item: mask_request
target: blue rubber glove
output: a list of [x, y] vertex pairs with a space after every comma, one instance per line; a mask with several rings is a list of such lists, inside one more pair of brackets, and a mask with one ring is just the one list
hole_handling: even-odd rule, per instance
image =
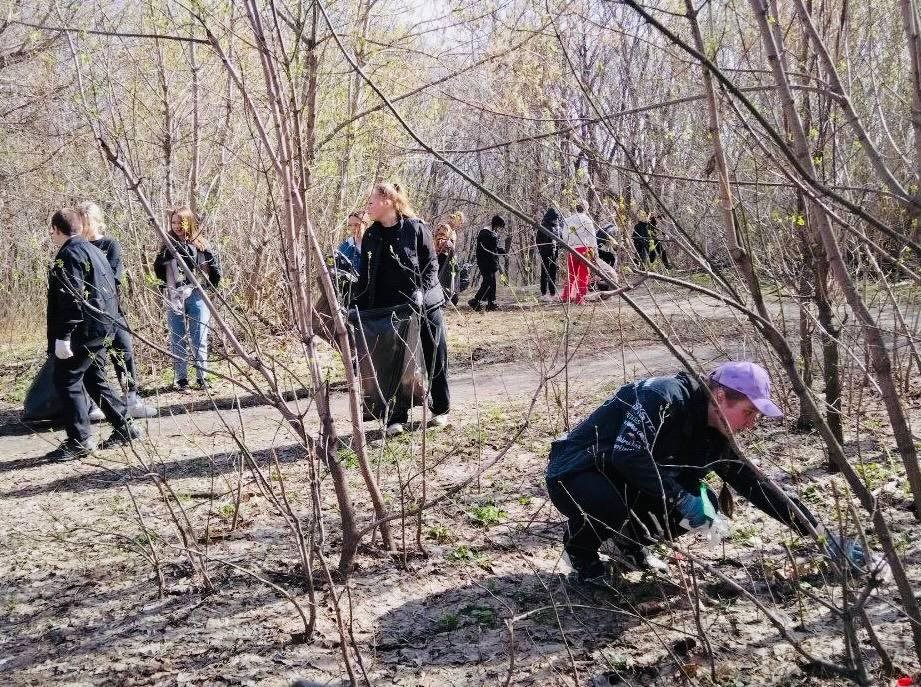
[[716, 512], [710, 499], [706, 485], [701, 484], [700, 496], [687, 491], [680, 496], [676, 503], [676, 508], [683, 517], [680, 525], [690, 530], [709, 525], [714, 521]]
[[846, 562], [850, 565], [852, 572], [858, 573], [866, 571], [867, 559], [866, 554], [860, 542], [855, 538], [847, 538], [832, 534], [826, 534], [826, 540], [823, 546], [825, 556], [836, 563], [840, 561], [842, 556]]

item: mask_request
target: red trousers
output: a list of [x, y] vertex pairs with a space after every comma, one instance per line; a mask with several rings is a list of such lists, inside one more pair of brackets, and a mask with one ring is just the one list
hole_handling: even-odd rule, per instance
[[[588, 267], [585, 264], [570, 253], [567, 254], [568, 276], [568, 282], [561, 296], [562, 302], [572, 302], [578, 304], [583, 303], [586, 294], [588, 290], [590, 275]], [[588, 255], [590, 248], [586, 246], [576, 246], [574, 249], [578, 254], [584, 257]]]

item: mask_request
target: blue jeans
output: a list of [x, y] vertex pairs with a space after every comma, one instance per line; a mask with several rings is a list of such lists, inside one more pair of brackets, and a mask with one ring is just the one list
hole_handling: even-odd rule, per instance
[[184, 313], [177, 313], [168, 308], [168, 325], [170, 333], [171, 352], [176, 356], [173, 360], [174, 375], [176, 380], [188, 379], [188, 357], [187, 336], [191, 341], [194, 364], [198, 381], [204, 381], [207, 371], [207, 355], [210, 312], [205, 304], [200, 292], [196, 288], [184, 303]]

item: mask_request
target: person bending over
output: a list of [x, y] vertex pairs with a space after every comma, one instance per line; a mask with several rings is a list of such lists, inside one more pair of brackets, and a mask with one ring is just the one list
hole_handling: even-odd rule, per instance
[[[638, 567], [648, 567], [654, 560], [644, 547], [711, 524], [719, 517], [718, 499], [702, 480], [712, 469], [755, 507], [801, 534], [808, 534], [807, 522], [818, 530], [817, 520], [799, 500], [785, 497], [778, 485], [732, 455], [727, 436], [753, 428], [761, 416], [779, 417], [783, 414], [770, 398], [770, 379], [764, 368], [752, 362], [730, 362], [720, 365], [706, 380], [711, 394], [687, 373], [644, 379], [626, 385], [565, 436], [553, 442], [545, 480], [552, 503], [569, 520], [563, 547], [580, 581], [591, 581], [607, 575], [598, 553], [601, 543], [612, 537], [623, 556]], [[827, 535], [826, 555], [838, 555], [843, 551], [853, 566], [861, 567], [867, 562], [858, 542]]]

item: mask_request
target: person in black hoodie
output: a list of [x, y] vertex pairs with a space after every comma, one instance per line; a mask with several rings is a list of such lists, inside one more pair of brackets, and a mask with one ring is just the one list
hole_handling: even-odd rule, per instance
[[104, 253], [113, 271], [119, 303], [119, 320], [115, 323], [112, 348], [110, 357], [120, 384], [125, 389], [125, 402], [128, 408], [128, 415], [134, 418], [148, 418], [158, 415], [156, 408], [143, 403], [137, 394], [138, 386], [132, 339], [121, 304], [121, 288], [124, 278], [123, 252], [120, 244], [115, 238], [105, 235], [106, 226], [101, 208], [93, 202], [85, 201], [77, 207], [82, 221], [81, 235]]
[[632, 236], [633, 243], [637, 254], [638, 261], [640, 268], [645, 269], [650, 259], [649, 250], [650, 224], [648, 220], [651, 216], [647, 214], [646, 218], [642, 219], [635, 224], [633, 229]]
[[91, 434], [86, 394], [97, 403], [114, 429], [110, 437], [102, 445], [102, 449], [125, 444], [142, 436], [141, 430], [127, 419], [126, 408], [120, 397], [113, 392], [106, 379], [105, 371], [115, 323], [118, 317], [118, 301], [114, 274], [104, 254], [79, 234], [82, 224], [79, 214], [70, 208], [57, 211], [51, 218], [51, 239], [57, 251], [49, 272], [49, 283], [47, 303], [47, 326], [48, 352], [56, 357], [53, 376], [55, 388], [61, 398], [67, 438], [60, 447], [45, 456], [51, 459], [83, 458], [91, 454], [97, 446]]
[[498, 231], [505, 227], [505, 222], [500, 216], [496, 215], [492, 219], [489, 227], [482, 228], [477, 237], [475, 255], [478, 268], [481, 274], [481, 285], [473, 298], [467, 302], [473, 310], [479, 311], [481, 302], [486, 300], [486, 311], [496, 310], [496, 276], [500, 269], [500, 256], [506, 251], [498, 246]]
[[[447, 426], [450, 403], [446, 333], [442, 309], [445, 302], [444, 291], [438, 279], [438, 263], [431, 232], [423, 221], [415, 216], [404, 191], [398, 183], [379, 183], [374, 186], [367, 205], [367, 214], [372, 223], [365, 232], [361, 247], [361, 265], [354, 302], [359, 310], [394, 308], [410, 305], [419, 310], [421, 317], [420, 337], [429, 383], [429, 403], [433, 416], [431, 422], [437, 426]], [[410, 408], [398, 407], [393, 409], [388, 419], [387, 435], [393, 436], [403, 432]]]
[[[210, 313], [200, 291], [192, 286], [183, 270], [165, 244], [157, 254], [154, 263], [155, 276], [161, 281], [168, 308], [167, 313], [176, 388], [181, 391], [188, 390], [187, 336], [191, 341], [198, 388], [207, 389], [207, 360]], [[189, 207], [183, 206], [171, 212], [169, 239], [174, 249], [186, 267], [193, 273], [204, 288], [217, 288], [222, 276], [220, 262], [217, 254], [201, 234], [196, 216]]]
[[[556, 296], [556, 288], [558, 245], [556, 241], [540, 231], [536, 231], [536, 243], [540, 260], [540, 286], [542, 298]], [[545, 213], [540, 225], [554, 236], [560, 236], [561, 219], [558, 212], [554, 207], [549, 207]]]
[[[858, 542], [824, 532], [813, 514], [799, 500], [786, 496], [778, 485], [733, 455], [727, 436], [754, 428], [761, 415], [780, 417], [783, 413], [770, 399], [770, 381], [766, 369], [752, 362], [726, 362], [716, 368], [706, 381], [710, 394], [688, 373], [645, 379], [625, 385], [581, 423], [552, 444], [546, 478], [550, 500], [569, 519], [563, 547], [581, 582], [603, 579], [608, 574], [597, 553], [603, 541], [612, 537], [628, 563], [640, 568], [665, 566], [644, 548], [661, 539], [670, 540], [692, 530], [712, 528], [722, 518], [720, 500], [703, 481], [711, 469], [760, 510], [799, 533], [808, 534], [810, 526], [826, 536], [825, 555], [837, 561], [842, 554], [855, 569], [862, 570], [871, 561]], [[717, 528], [720, 537], [728, 533]]]

